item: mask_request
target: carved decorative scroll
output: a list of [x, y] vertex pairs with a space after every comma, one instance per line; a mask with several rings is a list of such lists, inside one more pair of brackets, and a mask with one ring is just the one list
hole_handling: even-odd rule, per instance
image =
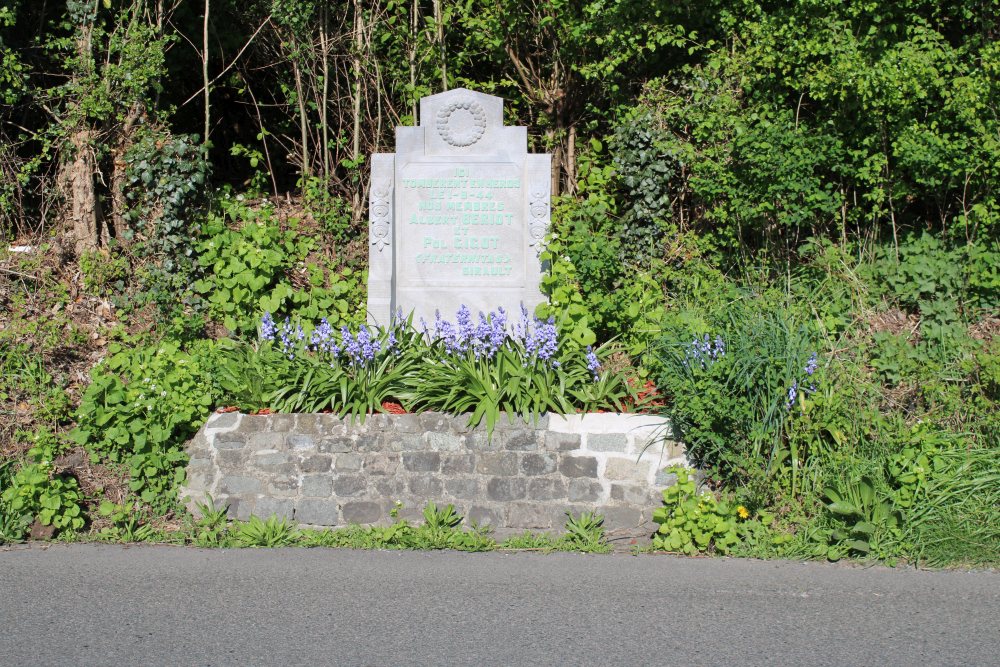
[[547, 189], [536, 187], [529, 192], [529, 213], [530, 217], [528, 229], [529, 233], [529, 245], [534, 248], [539, 254], [542, 249], [542, 243], [549, 226], [550, 218], [549, 195]]
[[392, 181], [388, 179], [383, 179], [372, 183], [370, 195], [370, 243], [380, 251], [391, 244], [392, 228], [391, 214], [392, 210]]

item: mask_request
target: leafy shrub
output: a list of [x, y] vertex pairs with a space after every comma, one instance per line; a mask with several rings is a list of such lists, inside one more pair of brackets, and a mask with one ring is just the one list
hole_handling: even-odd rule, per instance
[[185, 352], [176, 341], [166, 340], [155, 346], [127, 349], [116, 343], [109, 347], [109, 357], [91, 372], [92, 381], [82, 397], [77, 417], [78, 425], [70, 437], [93, 454], [127, 467], [130, 474], [129, 488], [156, 511], [164, 511], [174, 501], [177, 485], [184, 480], [187, 457], [183, 449], [184, 442], [197, 431], [213, 406], [212, 384], [208, 372], [212, 366], [209, 356], [213, 348], [212, 342], [204, 341]]
[[84, 288], [89, 293], [101, 297], [119, 294], [125, 291], [129, 268], [129, 264], [127, 258], [103, 251], [94, 251], [83, 253], [79, 259]]
[[146, 278], [147, 288], [151, 290], [154, 300], [162, 304], [174, 302], [178, 291], [185, 292], [196, 269], [194, 247], [199, 230], [193, 222], [206, 201], [206, 182], [210, 172], [206, 146], [192, 135], [172, 135], [164, 129], [150, 128], [141, 131], [138, 138], [125, 155], [126, 168], [125, 197], [130, 206], [127, 216], [130, 226], [126, 236], [138, 245], [140, 254], [155, 261]]
[[830, 560], [836, 560], [849, 553], [864, 555], [873, 555], [885, 558], [891, 557], [893, 551], [881, 544], [884, 540], [898, 537], [903, 519], [901, 514], [887, 494], [879, 492], [875, 482], [869, 476], [858, 479], [846, 479], [824, 490], [825, 504], [836, 526], [830, 533], [831, 548], [827, 555]]
[[[209, 315], [232, 332], [245, 335], [255, 333], [259, 312], [266, 312], [314, 320], [324, 315], [333, 325], [354, 323], [362, 312], [357, 306], [363, 292], [358, 277], [348, 268], [338, 275], [325, 271], [318, 263], [305, 261], [308, 254], [316, 248], [314, 238], [297, 232], [297, 221], [290, 221], [290, 229], [283, 229], [275, 217], [273, 207], [265, 204], [256, 210], [238, 199], [227, 196], [220, 200], [221, 215], [211, 214], [204, 225], [202, 239], [196, 246], [198, 261], [205, 275], [193, 285], [194, 292], [206, 302]], [[291, 280], [293, 272], [303, 277], [305, 285]]]
[[40, 433], [36, 435], [36, 444], [28, 451], [28, 461], [15, 472], [5, 471], [10, 481], [0, 495], [0, 511], [4, 516], [1, 527], [8, 540], [21, 539], [26, 525], [36, 518], [44, 526], [52, 526], [58, 530], [71, 532], [81, 530], [86, 522], [83, 509], [84, 497], [76, 477], [56, 472], [52, 464], [61, 447], [56, 438], [46, 433]]
[[676, 476], [677, 482], [663, 491], [663, 506], [654, 510], [653, 519], [658, 527], [652, 541], [653, 548], [692, 555], [697, 553], [714, 552], [725, 554], [740, 542], [736, 523], [741, 516], [739, 508], [717, 500], [714, 495], [706, 491], [699, 493], [692, 472], [683, 466], [672, 466], [666, 470]]
[[671, 396], [668, 412], [693, 461], [717, 470], [723, 478], [740, 485], [770, 475], [787, 455], [792, 458], [793, 472], [804, 463], [807, 452], [788, 452], [787, 424], [804, 410], [806, 399], [819, 388], [821, 373], [815, 334], [784, 306], [771, 304], [766, 299], [746, 297], [728, 305], [726, 313], [700, 320], [683, 312], [667, 323], [659, 351], [657, 384]]
[[[5, 498], [6, 493], [2, 492], [0, 496], [0, 544], [21, 541], [27, 532], [30, 521], [29, 513], [21, 509], [14, 509]], [[15, 462], [11, 460], [0, 461], [0, 489], [6, 490], [13, 487], [14, 467]]]
[[888, 294], [909, 311], [919, 312], [927, 319], [940, 325], [951, 322], [962, 316], [971, 320], [978, 311], [995, 309], [1000, 303], [1000, 272], [997, 268], [997, 261], [1000, 256], [996, 241], [982, 240], [952, 247], [940, 238], [925, 232], [918, 235], [909, 235], [899, 244], [898, 261], [892, 248], [883, 248], [882, 257], [869, 268], [874, 278], [886, 286]]
[[542, 291], [550, 296], [549, 303], [540, 305], [535, 314], [543, 318], [554, 317], [562, 335], [582, 346], [591, 345], [597, 340], [615, 340], [631, 355], [638, 358], [655, 337], [664, 309], [664, 295], [662, 287], [655, 278], [664, 254], [664, 241], [660, 233], [639, 252], [630, 233], [635, 227], [634, 221], [618, 219], [618, 204], [613, 192], [615, 179], [611, 167], [598, 165], [599, 154], [589, 150], [581, 158], [578, 198], [563, 198], [558, 200], [553, 213], [554, 224], [540, 260], [550, 268], [542, 278]]

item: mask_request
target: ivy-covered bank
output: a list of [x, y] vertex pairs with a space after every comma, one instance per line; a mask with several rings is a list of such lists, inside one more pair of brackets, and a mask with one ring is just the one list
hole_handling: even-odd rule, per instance
[[[1000, 69], [995, 0], [762, 3], [726, 0], [705, 3], [565, 2], [428, 3], [241, 2], [211, 0], [206, 43], [175, 49], [174, 41], [205, 33], [203, 5], [133, 1], [42, 3], [14, 0], [0, 12], [0, 540], [71, 539], [108, 530], [125, 537], [179, 529], [192, 520], [175, 500], [186, 462], [183, 446], [216, 408], [323, 410], [359, 417], [373, 411], [432, 410], [469, 413], [487, 429], [496, 415], [643, 407], [669, 417], [700, 474], [674, 471], [679, 481], [656, 510], [656, 546], [670, 551], [995, 566], [1000, 548], [1000, 208]], [[395, 125], [413, 125], [420, 97], [460, 85], [505, 97], [508, 123], [531, 127], [530, 150], [553, 153], [558, 182], [543, 287], [551, 301], [527, 317], [530, 332], [554, 332], [559, 350], [548, 357], [547, 338], [513, 332], [521, 313], [507, 313], [509, 338], [488, 340], [500, 313], [484, 314], [484, 334], [453, 345], [452, 332], [481, 325], [478, 312], [446, 329], [433, 321], [391, 331], [365, 330], [367, 155], [390, 148]], [[269, 313], [275, 339], [259, 336]]]

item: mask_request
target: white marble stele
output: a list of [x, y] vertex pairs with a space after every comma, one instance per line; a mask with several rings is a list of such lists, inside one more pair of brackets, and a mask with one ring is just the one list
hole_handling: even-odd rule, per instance
[[396, 153], [372, 155], [370, 199], [370, 264], [368, 288], [369, 322], [385, 326], [397, 309], [432, 324], [436, 311], [450, 321], [463, 303], [475, 313], [505, 308], [513, 319], [524, 304], [531, 313], [544, 298], [540, 290], [541, 269], [539, 256], [550, 219], [551, 155], [527, 153], [527, 128], [503, 126], [503, 99], [461, 88], [421, 99], [419, 126], [396, 128]]

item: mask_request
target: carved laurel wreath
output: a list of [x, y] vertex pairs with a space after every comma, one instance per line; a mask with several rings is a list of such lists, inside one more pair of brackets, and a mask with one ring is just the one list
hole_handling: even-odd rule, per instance
[[[474, 144], [480, 140], [484, 134], [486, 127], [486, 113], [482, 106], [473, 100], [461, 99], [441, 108], [438, 112], [436, 118], [436, 125], [437, 131], [444, 141], [455, 147], [466, 147]], [[461, 110], [467, 111], [472, 120], [471, 124], [461, 123], [457, 127], [452, 125], [452, 115]]]

